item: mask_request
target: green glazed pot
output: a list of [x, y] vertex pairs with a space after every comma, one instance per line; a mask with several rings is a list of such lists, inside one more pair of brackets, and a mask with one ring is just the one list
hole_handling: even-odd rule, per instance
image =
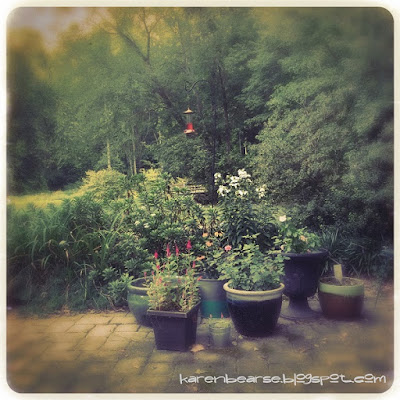
[[364, 296], [364, 283], [358, 279], [345, 277], [343, 280], [344, 285], [339, 285], [330, 278], [321, 278], [319, 283], [318, 296], [323, 315], [328, 318], [333, 319], [351, 319], [358, 318], [361, 314], [363, 308]]
[[129, 308], [132, 313], [139, 324], [151, 327], [151, 322], [146, 313], [149, 307], [147, 290], [148, 291], [147, 287], [144, 286], [145, 278], [139, 278], [132, 281], [132, 284], [128, 286], [128, 292], [127, 299]]

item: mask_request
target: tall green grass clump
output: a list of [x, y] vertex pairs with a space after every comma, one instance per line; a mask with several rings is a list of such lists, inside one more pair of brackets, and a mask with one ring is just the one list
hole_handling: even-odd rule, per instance
[[202, 209], [185, 190], [174, 187], [174, 182], [169, 175], [158, 175], [148, 179], [142, 174], [130, 178], [118, 173], [117, 181], [109, 185], [115, 174], [111, 169], [92, 174], [74, 197], [64, 199], [60, 205], [50, 204], [42, 208], [29, 205], [24, 208], [8, 207], [7, 220], [8, 282], [8, 304], [26, 304], [31, 310], [49, 312], [65, 307], [75, 309], [119, 307], [126, 305], [127, 288], [134, 278], [141, 276], [152, 268], [154, 251], [162, 251], [167, 243], [183, 246], [190, 237], [194, 243], [202, 236], [204, 220]]

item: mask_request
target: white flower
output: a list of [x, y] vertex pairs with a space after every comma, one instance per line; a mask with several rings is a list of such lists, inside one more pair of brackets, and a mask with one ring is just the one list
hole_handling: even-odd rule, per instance
[[223, 197], [228, 193], [230, 192], [230, 189], [228, 187], [221, 185], [220, 185], [217, 191], [217, 193]]
[[236, 188], [237, 188], [239, 184], [239, 180], [240, 178], [236, 176], [234, 176], [230, 177], [229, 187], [230, 186]]
[[279, 219], [280, 222], [285, 222], [287, 218], [286, 219], [286, 215], [282, 215], [284, 216], [280, 216]]
[[261, 198], [265, 196], [265, 186], [261, 186], [261, 187], [256, 188], [256, 192], [258, 193], [259, 198]]
[[136, 220], [138, 221], [135, 221], [135, 225], [137, 226], [140, 225], [140, 221]]
[[236, 193], [237, 196], [242, 197], [246, 196], [248, 193], [248, 191], [242, 190], [238, 190]]
[[239, 169], [238, 172], [238, 176], [240, 179], [251, 178], [251, 175], [247, 173], [244, 169]]
[[220, 180], [222, 177], [223, 176], [219, 173], [215, 173], [214, 175], [214, 179], [216, 180]]
[[144, 226], [145, 229], [148, 229], [150, 227], [148, 223], [145, 223]]

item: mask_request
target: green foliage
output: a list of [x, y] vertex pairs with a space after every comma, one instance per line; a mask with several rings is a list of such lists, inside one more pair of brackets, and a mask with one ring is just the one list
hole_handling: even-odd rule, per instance
[[[271, 26], [253, 64], [254, 74], [248, 90], [257, 87], [256, 95], [250, 97], [248, 107], [263, 113], [257, 121], [266, 123], [258, 137], [259, 143], [253, 149], [255, 173], [266, 186], [268, 194], [275, 203], [296, 204], [303, 220], [317, 229], [322, 224], [352, 229], [355, 235], [375, 235], [377, 231], [386, 238], [392, 235], [393, 195], [393, 26], [391, 16], [384, 10], [311, 10], [295, 10], [290, 14], [283, 11], [283, 17], [275, 26]], [[271, 33], [276, 41], [269, 40]]]
[[126, 202], [126, 223], [130, 224], [131, 228], [144, 242], [143, 246], [152, 253], [156, 251], [161, 252], [165, 243], [175, 243], [180, 249], [185, 248], [188, 238], [191, 238], [195, 243], [200, 239], [205, 221], [202, 208], [194, 200], [187, 190], [176, 187], [173, 178], [168, 174], [163, 174], [153, 180], [139, 183], [137, 187], [137, 197], [134, 202], [130, 201]]
[[260, 250], [258, 245], [253, 242], [248, 242], [239, 247], [229, 250], [223, 250], [215, 257], [218, 264], [218, 269], [220, 273], [220, 279], [227, 279], [232, 281], [231, 286], [234, 289], [250, 291], [259, 291], [277, 289], [280, 285], [280, 281], [283, 274], [283, 259], [281, 255], [271, 256], [273, 255], [264, 255]]
[[219, 186], [217, 191], [219, 196], [219, 206], [221, 210], [221, 217], [222, 229], [225, 235], [227, 243], [235, 247], [244, 242], [246, 237], [252, 237], [257, 234], [262, 234], [257, 238], [264, 246], [266, 242], [271, 242], [273, 229], [272, 225], [264, 220], [268, 212], [268, 207], [261, 209], [253, 206], [258, 202], [265, 197], [265, 190], [264, 186], [256, 187], [250, 174], [243, 169], [239, 169], [237, 175], [227, 176], [224, 180], [220, 174], [216, 174], [216, 181]]
[[[162, 265], [157, 264], [152, 272], [152, 276], [147, 281], [150, 309], [168, 311], [179, 311], [186, 312], [199, 302], [199, 291], [197, 281], [196, 273], [193, 262], [195, 258], [190, 254], [182, 254], [178, 256], [170, 255], [166, 257]], [[178, 260], [184, 263], [179, 263], [181, 268], [177, 265]]]
[[306, 229], [305, 227], [297, 228], [292, 221], [290, 217], [284, 216], [279, 216], [277, 225], [278, 227], [278, 235], [273, 237], [276, 249], [285, 253], [298, 253], [298, 254], [310, 252], [320, 249], [321, 243], [320, 237], [316, 234]]
[[321, 237], [322, 247], [329, 251], [330, 264], [342, 264], [346, 274], [351, 275], [361, 275], [363, 274], [377, 278], [381, 281], [389, 279], [393, 277], [393, 254], [388, 251], [387, 246], [383, 246], [382, 241], [363, 237], [355, 237], [351, 233], [333, 228], [329, 229], [325, 229]]
[[83, 181], [81, 191], [87, 192], [91, 193], [96, 200], [108, 202], [126, 194], [126, 178], [124, 174], [112, 169], [105, 169], [97, 172], [91, 171], [86, 172], [86, 176]]

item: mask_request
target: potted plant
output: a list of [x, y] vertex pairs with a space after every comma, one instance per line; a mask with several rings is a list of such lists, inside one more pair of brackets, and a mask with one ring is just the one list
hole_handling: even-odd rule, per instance
[[191, 260], [190, 254], [185, 254], [180, 258], [176, 247], [176, 257], [171, 257], [170, 251], [167, 251], [167, 261], [162, 265], [158, 262], [153, 270], [148, 285], [148, 290], [149, 308], [147, 312], [153, 328], [155, 336], [156, 347], [160, 350], [170, 350], [185, 351], [196, 342], [197, 318], [200, 304], [199, 300], [198, 281], [196, 274], [194, 261]]
[[134, 279], [127, 289], [127, 298], [128, 304], [130, 311], [134, 316], [136, 320], [139, 324], [147, 326], [151, 326], [151, 323], [147, 315], [147, 309], [149, 308], [148, 295], [148, 288], [146, 285], [147, 278], [145, 274], [145, 277]]
[[282, 259], [280, 255], [272, 256], [263, 254], [256, 243], [250, 241], [239, 247], [227, 250], [220, 254], [218, 268], [222, 279], [229, 280], [224, 285], [224, 289], [227, 293], [227, 302], [232, 320], [237, 331], [243, 335], [253, 337], [264, 337], [271, 333], [275, 327], [280, 314], [284, 286], [280, 281], [283, 271]]
[[292, 222], [290, 217], [284, 215], [279, 217], [278, 222], [278, 234], [274, 237], [276, 252], [280, 253], [284, 258], [284, 277], [283, 282], [285, 286], [284, 294], [289, 297], [289, 304], [287, 308], [282, 311], [282, 316], [289, 319], [299, 319], [312, 317], [316, 314], [309, 306], [307, 298], [314, 295], [317, 291], [319, 279], [322, 273], [325, 261], [328, 253], [320, 248], [320, 240], [318, 236], [304, 228], [297, 228]]
[[209, 330], [211, 345], [218, 348], [227, 347], [231, 346], [231, 319], [225, 318], [223, 314], [221, 314], [221, 318], [215, 319], [210, 314], [209, 323]]
[[330, 276], [321, 278], [319, 284], [318, 293], [319, 301], [323, 315], [328, 318], [335, 319], [351, 319], [358, 318], [362, 311], [364, 299], [364, 283], [359, 279], [348, 277], [343, 277], [342, 268], [342, 264], [336, 264], [334, 267], [334, 276]]
[[[226, 280], [219, 280], [220, 274], [219, 273], [214, 255], [221, 250], [221, 237], [224, 235], [219, 231], [211, 232], [210, 233], [206, 232], [203, 233], [204, 245], [203, 250], [201, 255], [197, 257], [197, 270], [201, 277], [199, 281], [199, 286], [201, 302], [200, 309], [202, 317], [206, 317], [210, 315], [214, 318], [219, 318], [221, 314], [228, 316], [229, 312], [226, 300], [226, 293], [222, 286], [226, 283]], [[224, 247], [228, 248], [231, 246], [226, 246]]]

